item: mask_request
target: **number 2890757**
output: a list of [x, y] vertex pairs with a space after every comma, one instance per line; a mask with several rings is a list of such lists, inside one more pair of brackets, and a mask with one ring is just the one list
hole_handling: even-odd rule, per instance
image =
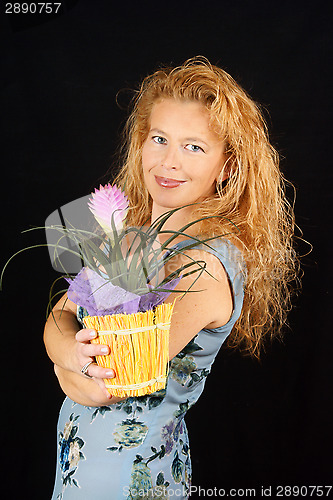
[[25, 2], [21, 3], [15, 2], [7, 2], [5, 5], [5, 13], [8, 14], [57, 14], [61, 6], [61, 2], [49, 2], [45, 3], [39, 2], [35, 2], [29, 3]]

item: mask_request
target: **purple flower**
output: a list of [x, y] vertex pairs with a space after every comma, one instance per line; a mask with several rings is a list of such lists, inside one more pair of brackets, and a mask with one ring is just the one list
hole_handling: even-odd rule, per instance
[[110, 183], [104, 186], [100, 185], [100, 189], [96, 189], [89, 201], [88, 206], [98, 222], [112, 241], [113, 228], [111, 223], [112, 217], [117, 230], [121, 230], [123, 226], [123, 222], [126, 217], [128, 210], [128, 202], [127, 198], [121, 190], [116, 185], [112, 187]]

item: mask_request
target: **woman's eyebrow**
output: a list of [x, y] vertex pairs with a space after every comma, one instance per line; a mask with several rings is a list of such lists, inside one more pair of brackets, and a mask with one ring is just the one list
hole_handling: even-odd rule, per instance
[[[188, 137], [183, 139], [187, 141], [200, 142], [204, 144], [208, 147], [210, 146], [202, 139], [197, 137]], [[163, 131], [162, 130], [155, 128], [153, 128], [149, 131], [152, 132], [153, 132], [164, 135], [168, 135]]]

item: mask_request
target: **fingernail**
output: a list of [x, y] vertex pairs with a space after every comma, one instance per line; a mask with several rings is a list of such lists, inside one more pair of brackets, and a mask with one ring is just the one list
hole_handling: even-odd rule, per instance
[[109, 378], [114, 378], [115, 375], [113, 370], [108, 371], [106, 373], [106, 377]]
[[93, 331], [89, 333], [89, 337], [92, 338], [96, 337], [96, 333], [97, 332]]
[[109, 348], [107, 347], [102, 347], [101, 349], [101, 353], [103, 353], [107, 354], [109, 352]]

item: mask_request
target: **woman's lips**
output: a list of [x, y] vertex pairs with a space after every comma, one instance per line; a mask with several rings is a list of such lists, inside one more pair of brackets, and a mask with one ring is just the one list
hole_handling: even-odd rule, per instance
[[169, 188], [173, 188], [177, 187], [186, 182], [187, 181], [181, 180], [177, 180], [163, 177], [157, 176], [155, 175], [156, 183], [162, 187]]

